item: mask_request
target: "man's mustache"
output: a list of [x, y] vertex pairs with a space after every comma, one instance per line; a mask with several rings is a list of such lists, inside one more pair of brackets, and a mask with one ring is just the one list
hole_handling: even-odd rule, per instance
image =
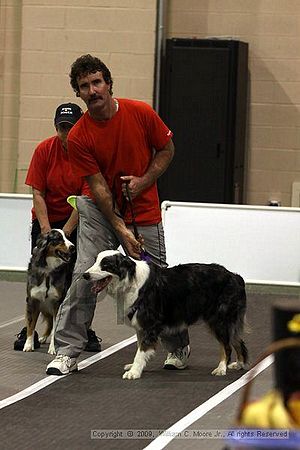
[[90, 96], [90, 97], [88, 101], [88, 103], [92, 103], [94, 101], [98, 99], [102, 99], [102, 96], [97, 95], [94, 95]]

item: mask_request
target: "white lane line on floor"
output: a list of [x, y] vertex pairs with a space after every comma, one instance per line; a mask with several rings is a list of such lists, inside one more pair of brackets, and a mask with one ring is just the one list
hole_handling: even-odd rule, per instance
[[5, 322], [1, 324], [0, 325], [0, 329], [5, 327], [19, 322], [25, 320], [24, 315], [22, 316], [16, 317], [13, 319], [9, 321]]
[[252, 379], [256, 377], [260, 373], [266, 369], [272, 364], [274, 359], [272, 355], [266, 358], [259, 364], [252, 369], [237, 380], [226, 387], [192, 411], [176, 423], [166, 430], [165, 435], [161, 435], [144, 448], [144, 450], [161, 450], [171, 442], [175, 437], [176, 433], [180, 433], [197, 420], [204, 416], [208, 412], [225, 400], [245, 385]]
[[[60, 376], [50, 375], [41, 380], [25, 389], [7, 398], [0, 401], [0, 409], [4, 408], [29, 396], [35, 393], [61, 379], [67, 376], [77, 376], [73, 374], [71, 375], [64, 375]], [[78, 369], [81, 370], [105, 358], [127, 346], [135, 342], [136, 342], [136, 335], [122, 341], [112, 346], [107, 349], [88, 358], [82, 361], [78, 365]]]

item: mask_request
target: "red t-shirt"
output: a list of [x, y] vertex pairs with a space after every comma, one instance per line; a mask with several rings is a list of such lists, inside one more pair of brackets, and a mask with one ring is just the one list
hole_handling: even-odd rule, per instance
[[[101, 172], [111, 191], [119, 208], [124, 214], [124, 219], [127, 224], [133, 222], [128, 203], [124, 213], [124, 197], [122, 193], [120, 176], [127, 175], [142, 176], [147, 170], [153, 158], [153, 149], [158, 151], [165, 147], [171, 138], [172, 133], [152, 108], [144, 102], [125, 99], [118, 99], [119, 109], [111, 119], [106, 121], [97, 121], [91, 118], [88, 112], [78, 121], [70, 131], [68, 137], [68, 147], [70, 160], [75, 173], [82, 177], [92, 175]], [[138, 197], [133, 200], [133, 205], [136, 223], [143, 225], [149, 225], [159, 223], [161, 219], [160, 207], [156, 183], [141, 193]]]
[[[63, 148], [60, 139], [56, 135], [41, 142], [36, 148], [32, 157], [25, 182], [28, 185], [45, 193], [45, 202], [47, 207], [48, 217], [50, 222], [54, 222], [63, 220], [69, 217], [72, 211], [72, 207], [67, 202], [67, 197], [71, 195], [88, 195], [88, 185], [84, 179], [73, 173], [67, 152]], [[32, 212], [32, 219], [36, 218], [35, 212], [33, 207]]]

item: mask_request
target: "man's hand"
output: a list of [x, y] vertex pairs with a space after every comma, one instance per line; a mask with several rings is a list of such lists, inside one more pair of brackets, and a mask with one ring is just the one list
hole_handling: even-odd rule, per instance
[[70, 227], [64, 226], [62, 229], [62, 230], [64, 233], [67, 239], [68, 238], [69, 238], [73, 230], [72, 231]]
[[121, 233], [119, 233], [119, 236], [126, 251], [128, 255], [136, 259], [140, 259], [141, 251], [141, 244], [135, 238], [133, 234], [130, 230], [126, 229]]
[[144, 177], [138, 177], [131, 175], [127, 175], [129, 176], [122, 176], [120, 177], [123, 182], [122, 185], [122, 190], [123, 194], [128, 201], [129, 201], [127, 189], [128, 189], [131, 199], [133, 199], [140, 195], [143, 190], [147, 187], [143, 178]]
[[45, 235], [46, 234], [51, 231], [51, 226], [49, 225], [45, 225], [41, 226], [41, 234]]
[[155, 154], [146, 172], [140, 177], [132, 175], [128, 175], [120, 177], [123, 182], [122, 187], [122, 191], [126, 199], [129, 200], [128, 195], [126, 191], [126, 183], [128, 184], [128, 188], [130, 196], [133, 199], [137, 197], [143, 191], [153, 185], [156, 181], [165, 171], [169, 165], [174, 155], [174, 144], [171, 138], [164, 147], [160, 149], [156, 149]]
[[[100, 171], [99, 173], [92, 175], [86, 177], [90, 188], [95, 198], [96, 203], [99, 209], [104, 215], [110, 223], [118, 236], [128, 255], [136, 259], [140, 259], [141, 245], [135, 238], [132, 232], [128, 230], [123, 219], [119, 215], [115, 214], [113, 205], [112, 196], [108, 186]], [[138, 177], [128, 177], [135, 179]]]

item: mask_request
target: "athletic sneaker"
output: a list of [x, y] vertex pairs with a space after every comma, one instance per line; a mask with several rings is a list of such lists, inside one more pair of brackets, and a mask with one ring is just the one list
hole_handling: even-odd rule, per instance
[[[24, 351], [23, 350], [27, 337], [27, 327], [24, 327], [17, 336], [17, 340], [14, 343], [14, 350], [20, 351]], [[36, 349], [40, 348], [40, 344], [38, 335], [37, 331], [35, 331], [34, 336], [34, 349]]]
[[49, 363], [47, 367], [46, 372], [48, 375], [66, 375], [74, 371], [78, 371], [77, 363], [77, 359], [75, 358], [70, 358], [69, 356], [65, 355], [57, 355], [55, 359]]
[[93, 329], [88, 329], [87, 332], [88, 337], [88, 341], [84, 350], [88, 352], [101, 352], [101, 346], [100, 342], [102, 342], [102, 339], [97, 336], [96, 335], [95, 331], [91, 330]]
[[190, 347], [189, 345], [182, 348], [177, 349], [176, 351], [172, 353], [168, 353], [167, 358], [164, 364], [164, 368], [170, 370], [184, 369], [188, 366], [187, 365], [188, 358], [190, 354]]

